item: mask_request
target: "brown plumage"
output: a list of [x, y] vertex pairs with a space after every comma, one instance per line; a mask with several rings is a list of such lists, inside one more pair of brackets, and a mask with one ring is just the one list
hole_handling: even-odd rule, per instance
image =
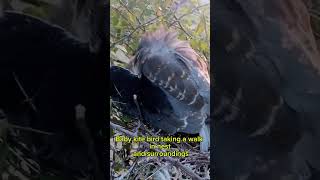
[[320, 148], [319, 139], [320, 126], [319, 122], [320, 92], [320, 79], [319, 72], [320, 58], [316, 46], [309, 19], [308, 10], [301, 0], [257, 0], [253, 1], [245, 0], [217, 0], [213, 10], [215, 14], [213, 23], [214, 37], [213, 45], [214, 67], [213, 71], [215, 79], [214, 90], [214, 112], [215, 144], [216, 148], [215, 157], [216, 179], [233, 179], [258, 180], [271, 179], [275, 180], [286, 179], [307, 179], [310, 174], [305, 163], [310, 162], [315, 169], [320, 169], [320, 159], [319, 152]]
[[[157, 31], [145, 34], [141, 39], [137, 52], [129, 65], [129, 70], [141, 80], [141, 93], [140, 98], [144, 113], [145, 119], [151, 123], [152, 125], [169, 133], [182, 132], [191, 134], [202, 133], [203, 129], [208, 127], [205, 122], [209, 119], [210, 93], [210, 85], [208, 67], [206, 62], [192, 49], [188, 43], [177, 39], [177, 34], [173, 32], [168, 31], [160, 27]], [[204, 135], [209, 142], [209, 129], [206, 129]], [[207, 144], [203, 149], [208, 149], [208, 141]], [[124, 85], [118, 84], [118, 86], [126, 87]]]
[[[200, 111], [208, 105], [209, 101], [209, 75], [207, 65], [205, 61], [201, 59], [199, 55], [190, 47], [189, 43], [178, 39], [176, 33], [165, 30], [162, 26], [158, 31], [146, 33], [141, 39], [139, 49], [133, 61], [131, 69], [134, 73], [144, 76], [155, 85], [160, 88], [172, 98], [173, 98], [184, 105], [191, 106], [195, 110]], [[196, 131], [191, 131], [186, 127], [186, 132], [193, 133]], [[205, 116], [209, 114], [207, 106], [207, 112], [201, 115]], [[203, 117], [201, 124], [205, 118]]]

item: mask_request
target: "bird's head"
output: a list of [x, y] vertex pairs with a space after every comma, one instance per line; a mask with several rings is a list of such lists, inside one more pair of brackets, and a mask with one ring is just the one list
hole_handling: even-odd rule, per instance
[[153, 32], [148, 32], [143, 35], [141, 39], [136, 53], [131, 60], [128, 67], [130, 69], [135, 73], [139, 74], [139, 68], [141, 63], [144, 58], [140, 58], [142, 53], [144, 53], [143, 56], [146, 57], [145, 55], [154, 51], [157, 51], [162, 49], [167, 48], [178, 53], [187, 59], [192, 65], [194, 67], [201, 69], [201, 73], [206, 77], [209, 83], [209, 78], [208, 65], [206, 61], [202, 58], [195, 52], [187, 41], [182, 41], [177, 38], [177, 32], [169, 30], [161, 26], [159, 29]]

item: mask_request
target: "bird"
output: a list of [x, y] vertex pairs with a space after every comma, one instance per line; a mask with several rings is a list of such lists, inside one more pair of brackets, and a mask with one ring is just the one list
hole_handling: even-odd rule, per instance
[[154, 127], [160, 129], [169, 134], [174, 134], [178, 132], [189, 134], [200, 134], [204, 140], [200, 145], [200, 149], [205, 152], [209, 151], [210, 141], [210, 80], [207, 62], [198, 55], [191, 47], [188, 42], [179, 40], [176, 32], [168, 30], [164, 27], [160, 27], [155, 31], [145, 33], [141, 38], [137, 49], [127, 68], [123, 68], [118, 66], [111, 66], [110, 71], [110, 84], [112, 101], [121, 102], [123, 111], [139, 117], [139, 111], [136, 106], [134, 96], [135, 94], [136, 99], [141, 105], [141, 113], [144, 119]]
[[319, 125], [318, 120], [320, 116], [318, 109], [320, 102], [320, 79], [319, 72], [320, 58], [310, 24], [308, 10], [302, 0], [285, 1], [267, 0], [248, 1], [230, 0], [217, 0], [213, 8], [214, 16], [212, 25], [214, 38], [212, 42], [213, 60], [212, 67], [214, 103], [213, 114], [214, 144], [216, 148], [214, 153], [215, 179], [231, 180], [236, 179], [275, 179], [308, 179], [310, 175], [308, 163], [315, 169], [320, 170], [319, 143]]
[[[1, 85], [0, 94], [0, 108], [5, 112], [10, 123], [47, 132], [54, 135], [46, 136], [35, 134], [31, 135], [36, 151], [37, 162], [44, 168], [62, 168], [60, 172], [64, 173], [70, 180], [74, 172], [82, 173], [87, 167], [89, 158], [87, 147], [86, 141], [76, 126], [75, 107], [80, 104], [86, 108], [86, 123], [95, 151], [99, 159], [104, 159], [103, 155], [104, 141], [98, 134], [106, 129], [104, 110], [104, 95], [107, 89], [103, 87], [106, 75], [100, 60], [99, 52], [91, 52], [90, 43], [82, 41], [61, 27], [31, 15], [14, 11], [4, 11], [0, 19], [0, 81]], [[103, 167], [105, 162], [99, 161], [100, 165], [99, 169]], [[65, 155], [72, 152], [72, 156]]]

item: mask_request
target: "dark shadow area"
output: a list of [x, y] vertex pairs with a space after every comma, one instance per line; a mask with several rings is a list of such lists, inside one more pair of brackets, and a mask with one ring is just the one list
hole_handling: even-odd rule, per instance
[[214, 163], [215, 179], [224, 180], [234, 179], [257, 180], [300, 179], [307, 180], [315, 177], [320, 168], [320, 137], [320, 125], [319, 121], [320, 115], [320, 58], [314, 34], [310, 22], [310, 13], [304, 1], [300, 0], [289, 1], [263, 0], [251, 1], [223, 0], [217, 0], [213, 6], [212, 27], [213, 40], [212, 45], [214, 63], [212, 63], [213, 75], [213, 99], [214, 139], [215, 149], [213, 157]]
[[[69, 32], [65, 28], [29, 14], [16, 11], [3, 11], [0, 20], [0, 106], [1, 113], [0, 122], [0, 173], [20, 179], [28, 178], [37, 179], [107, 179], [108, 175], [106, 156], [108, 149], [107, 139], [108, 135], [107, 131], [108, 125], [106, 117], [108, 109], [107, 103], [107, 66], [104, 19], [101, 15], [105, 13], [104, 4], [85, 4], [78, 4], [78, 13], [89, 9], [94, 8], [96, 13], [91, 13], [89, 17], [90, 31], [85, 33]], [[79, 21], [85, 14], [79, 13]], [[76, 29], [82, 27], [80, 22], [79, 26], [71, 27]]]

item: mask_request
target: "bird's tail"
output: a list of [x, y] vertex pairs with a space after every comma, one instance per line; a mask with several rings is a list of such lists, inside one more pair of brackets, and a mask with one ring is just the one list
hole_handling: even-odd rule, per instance
[[202, 128], [199, 134], [200, 134], [200, 135], [203, 139], [203, 140], [200, 144], [200, 151], [203, 152], [208, 152], [210, 147], [210, 124], [205, 124]]

